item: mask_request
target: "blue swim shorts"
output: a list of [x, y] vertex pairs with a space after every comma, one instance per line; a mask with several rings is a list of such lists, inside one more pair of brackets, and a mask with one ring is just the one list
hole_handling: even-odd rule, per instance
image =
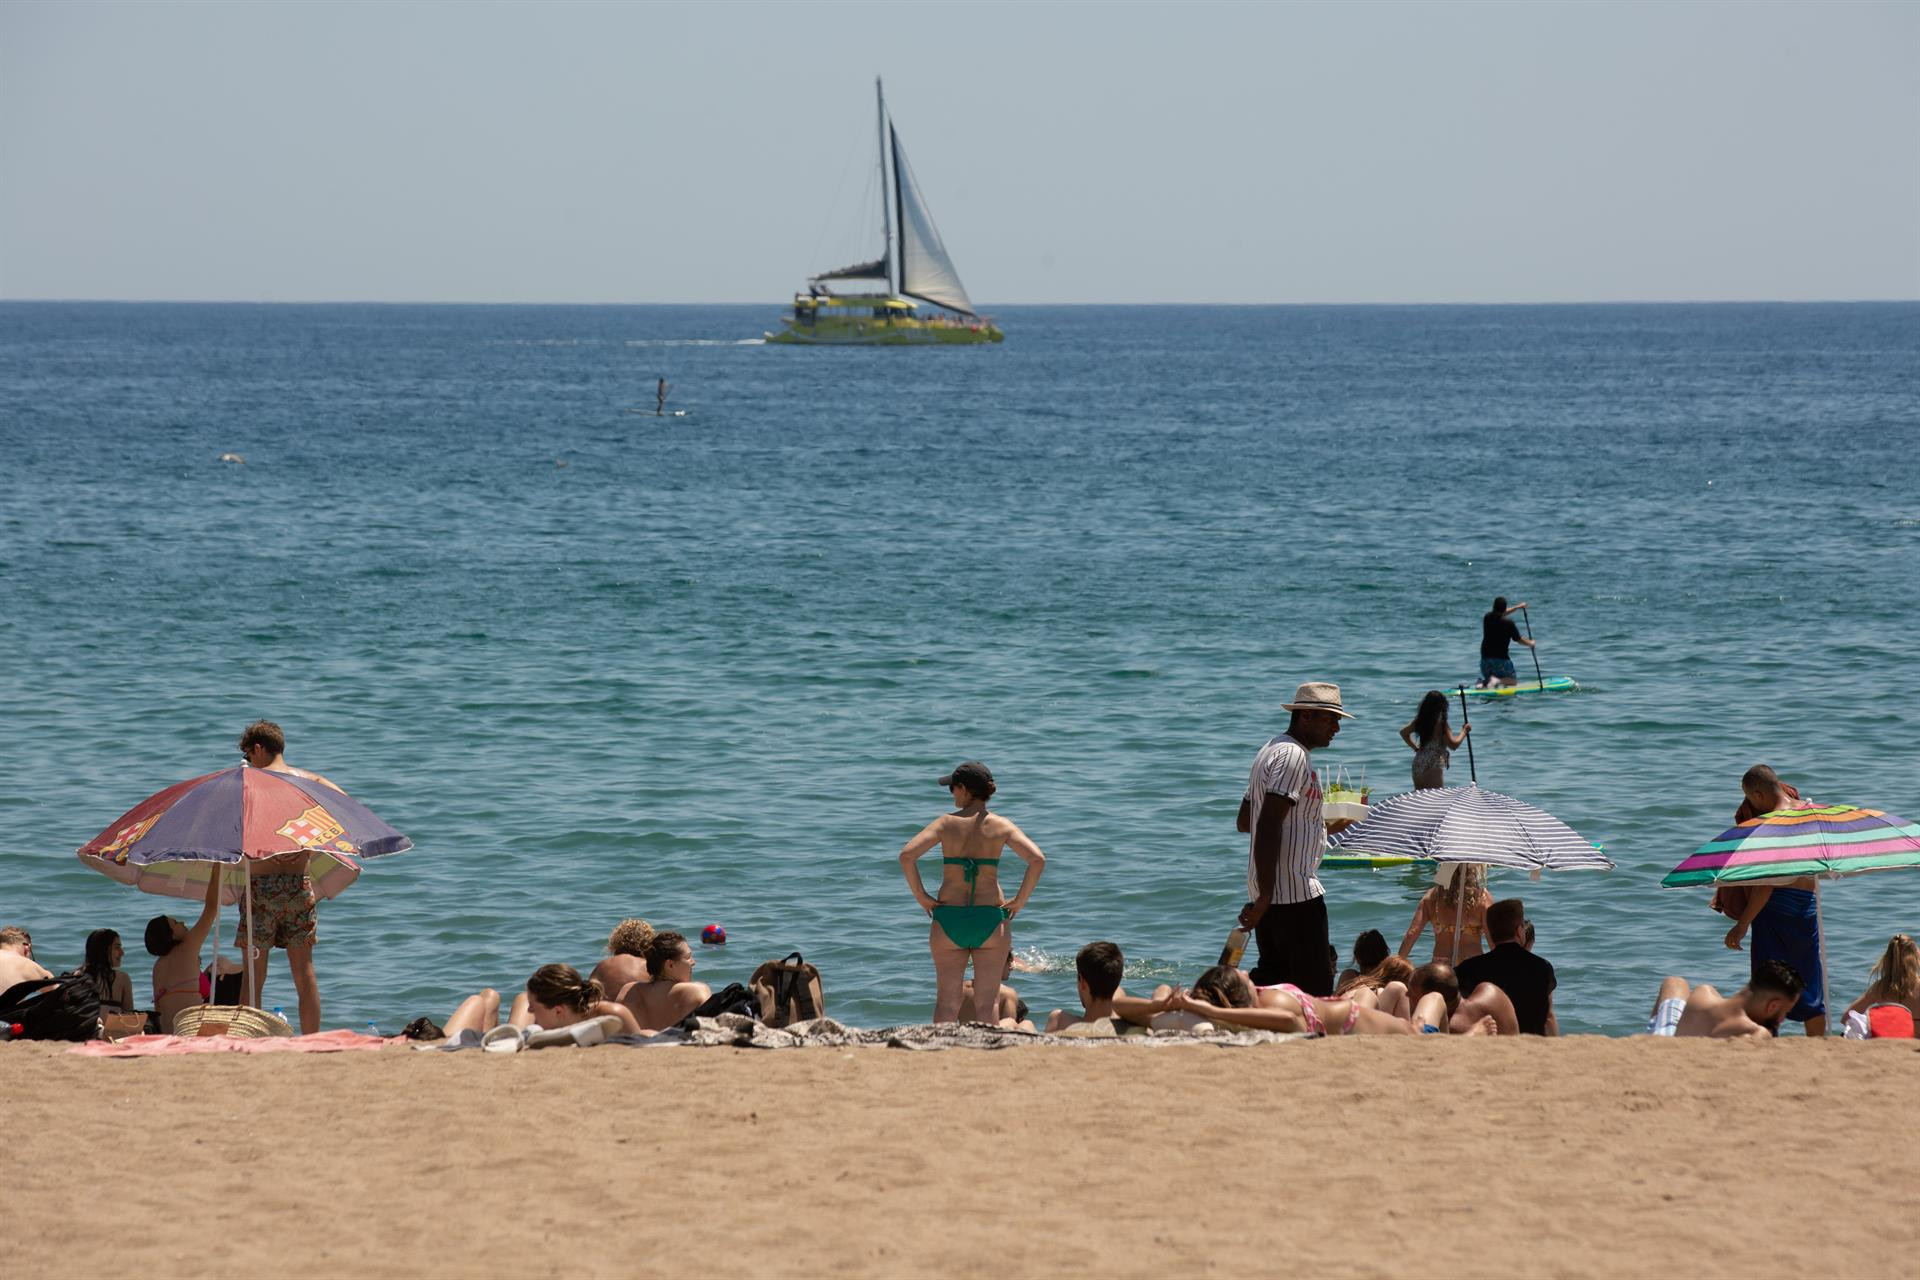
[[1484, 658], [1480, 659], [1480, 674], [1482, 679], [1500, 678], [1512, 681], [1517, 681], [1516, 667], [1510, 658]]

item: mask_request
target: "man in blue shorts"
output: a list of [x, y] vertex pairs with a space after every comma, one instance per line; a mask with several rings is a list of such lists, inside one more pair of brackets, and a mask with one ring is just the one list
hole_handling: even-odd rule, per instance
[[1531, 648], [1536, 642], [1522, 635], [1510, 617], [1512, 613], [1526, 608], [1526, 601], [1509, 607], [1504, 596], [1494, 599], [1492, 608], [1483, 618], [1483, 636], [1480, 653], [1480, 679], [1475, 683], [1478, 688], [1514, 686], [1517, 682], [1516, 670], [1510, 656], [1510, 644], [1514, 641]]

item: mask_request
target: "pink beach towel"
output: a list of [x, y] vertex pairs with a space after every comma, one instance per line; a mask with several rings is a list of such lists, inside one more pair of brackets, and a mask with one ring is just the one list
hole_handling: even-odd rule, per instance
[[212, 1053], [317, 1053], [379, 1049], [402, 1038], [378, 1037], [342, 1029], [292, 1037], [260, 1037], [137, 1035], [115, 1042], [96, 1040], [77, 1045], [69, 1052], [86, 1056], [123, 1058]]

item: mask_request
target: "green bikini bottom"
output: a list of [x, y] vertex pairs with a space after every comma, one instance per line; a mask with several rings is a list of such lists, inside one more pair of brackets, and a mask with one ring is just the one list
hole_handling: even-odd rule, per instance
[[956, 947], [969, 951], [980, 948], [1009, 918], [1009, 914], [1004, 908], [984, 905], [957, 905], [935, 904], [931, 917]]

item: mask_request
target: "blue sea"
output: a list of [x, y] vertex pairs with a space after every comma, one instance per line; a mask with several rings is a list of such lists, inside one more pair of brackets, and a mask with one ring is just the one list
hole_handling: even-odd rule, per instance
[[[718, 986], [794, 949], [822, 968], [830, 1013], [863, 1026], [926, 1019], [934, 992], [924, 922], [896, 868], [898, 846], [944, 807], [937, 777], [966, 757], [993, 767], [1003, 811], [1046, 851], [1046, 875], [1014, 932], [1033, 1009], [1073, 1003], [1073, 952], [1096, 937], [1121, 943], [1132, 983], [1191, 977], [1214, 958], [1243, 898], [1246, 848], [1233, 823], [1251, 760], [1299, 680], [1336, 680], [1356, 715], [1320, 760], [1386, 793], [1407, 787], [1410, 754], [1396, 735], [1423, 693], [1474, 678], [1480, 617], [1496, 594], [1526, 601], [1545, 673], [1573, 675], [1580, 692], [1474, 708], [1477, 780], [1542, 807], [1607, 848], [1615, 871], [1492, 881], [1527, 900], [1568, 1031], [1636, 1031], [1663, 973], [1738, 986], [1746, 970], [1700, 891], [1661, 890], [1660, 876], [1729, 823], [1745, 768], [1766, 760], [1809, 795], [1920, 816], [1920, 305], [1005, 308], [1003, 347], [932, 350], [795, 350], [758, 343], [777, 307], [10, 304], [0, 311], [0, 919], [29, 926], [49, 966], [78, 963], [87, 930], [117, 928], [144, 999], [144, 921], [196, 904], [142, 895], [81, 867], [72, 851], [149, 792], [235, 763], [238, 730], [260, 716], [286, 727], [291, 763], [328, 774], [416, 842], [321, 908], [318, 964], [328, 1025], [396, 1027], [487, 984], [512, 990], [545, 961], [589, 966], [622, 916], [689, 933], [721, 922], [730, 944], [698, 950], [698, 976]], [[1836, 997], [1851, 1000], [1890, 932], [1920, 932], [1920, 871], [1831, 882], [1823, 893]], [[1425, 882], [1413, 873], [1328, 872], [1335, 942], [1372, 926], [1397, 942]], [[264, 1004], [296, 1004], [279, 954]], [[657, 377], [684, 416], [652, 415]]]

